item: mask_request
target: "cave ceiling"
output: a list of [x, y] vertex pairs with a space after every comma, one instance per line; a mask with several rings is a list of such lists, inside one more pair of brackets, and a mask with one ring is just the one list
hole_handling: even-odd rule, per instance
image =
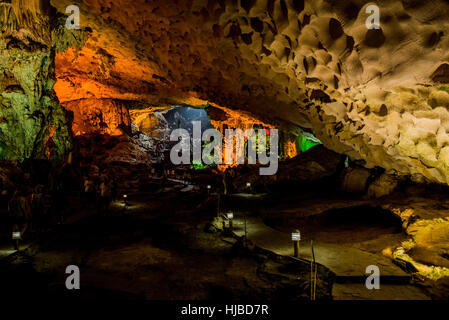
[[435, 182], [449, 183], [449, 85], [449, 38], [447, 34], [449, 19], [449, 2], [440, 0], [432, 2], [414, 1], [377, 1], [380, 11], [380, 30], [370, 30], [365, 26], [367, 1], [299, 0], [148, 1], [140, 0], [50, 0], [51, 5], [61, 14], [65, 14], [66, 6], [77, 4], [81, 11], [81, 32], [74, 32], [76, 45], [57, 50], [55, 57], [55, 91], [62, 106], [76, 108], [77, 101], [99, 105], [128, 101], [152, 105], [180, 105], [200, 106], [209, 103], [218, 108], [243, 112], [274, 126], [297, 126], [312, 132], [330, 149], [348, 155], [355, 160], [363, 160], [368, 168], [378, 166], [389, 171]]

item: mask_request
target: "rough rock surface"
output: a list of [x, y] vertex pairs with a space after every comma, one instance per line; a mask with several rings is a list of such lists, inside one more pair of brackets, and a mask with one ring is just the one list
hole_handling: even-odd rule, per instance
[[[63, 99], [90, 96], [98, 98], [145, 99], [152, 102], [169, 100], [200, 104], [206, 100], [232, 108], [250, 111], [268, 123], [280, 119], [311, 130], [327, 147], [356, 159], [364, 159], [368, 167], [380, 166], [390, 171], [411, 175], [417, 180], [422, 178], [447, 184], [449, 178], [448, 113], [449, 94], [444, 83], [449, 82], [449, 69], [447, 50], [449, 39], [445, 34], [449, 4], [442, 0], [433, 2], [409, 1], [379, 1], [381, 30], [368, 30], [365, 25], [367, 3], [360, 1], [345, 2], [330, 0], [310, 1], [284, 0], [232, 1], [147, 1], [65, 0], [51, 2], [61, 13], [68, 4], [78, 3], [82, 11], [82, 24], [94, 30], [75, 61], [63, 56], [59, 58], [69, 63], [63, 68], [76, 70], [59, 78]], [[93, 65], [92, 73], [85, 67]]]
[[124, 164], [128, 166], [133, 165], [149, 165], [149, 157], [146, 150], [139, 145], [138, 142], [126, 135], [113, 136], [94, 133], [76, 137], [76, 141], [79, 148], [81, 157], [85, 159], [86, 162], [102, 165], [119, 164]]
[[109, 99], [82, 99], [63, 103], [64, 108], [73, 112], [73, 117], [72, 130], [74, 135], [86, 134], [94, 132], [104, 133], [114, 135], [119, 135], [130, 131], [130, 117], [128, 109], [122, 102]]
[[386, 174], [382, 174], [369, 185], [367, 193], [368, 197], [373, 198], [377, 198], [391, 194], [397, 187], [398, 185], [398, 180], [396, 177]]
[[279, 167], [275, 176], [259, 176], [259, 168], [249, 167], [248, 172], [239, 172], [235, 177], [233, 188], [240, 191], [248, 191], [246, 183], [250, 182], [252, 187], [257, 189], [263, 185], [267, 186], [287, 183], [288, 184], [304, 184], [308, 185], [319, 182], [324, 179], [333, 177], [338, 173], [338, 169], [342, 162], [342, 156], [332, 151], [327, 149], [321, 145], [314, 147], [298, 156], [279, 163]]
[[[3, 116], [11, 124], [3, 125], [2, 149], [8, 149], [5, 158], [44, 154], [44, 143], [55, 125], [54, 138], [59, 154], [64, 150], [67, 139], [64, 115], [51, 94], [54, 80], [52, 66], [55, 59], [57, 81], [55, 88], [60, 102], [67, 103], [82, 99], [109, 99], [145, 102], [149, 104], [183, 104], [197, 106], [210, 102], [236, 110], [245, 110], [264, 122], [279, 126], [291, 124], [310, 130], [330, 149], [348, 155], [354, 160], [364, 160], [367, 167], [380, 166], [389, 172], [410, 175], [417, 181], [426, 180], [442, 183], [449, 183], [449, 85], [449, 58], [447, 54], [449, 39], [446, 33], [449, 10], [448, 1], [379, 1], [381, 30], [367, 30], [366, 1], [304, 0], [205, 1], [83, 0], [50, 0], [61, 16], [68, 5], [80, 5], [83, 31], [76, 33], [66, 32], [45, 22], [49, 13], [48, 0], [18, 1], [1, 5], [3, 13], [13, 12], [15, 18], [2, 18], [1, 29], [12, 31], [1, 36], [7, 55], [2, 55], [3, 77], [2, 84], [7, 84], [2, 94]], [[34, 113], [40, 104], [48, 105], [55, 102], [43, 126]], [[23, 141], [12, 148], [10, 136], [20, 137]], [[28, 69], [21, 65], [20, 61], [28, 61]], [[21, 119], [24, 114], [31, 115], [31, 119]]]
[[364, 168], [349, 168], [346, 172], [343, 179], [342, 184], [342, 190], [347, 191], [345, 192], [365, 193], [367, 186], [368, 179], [370, 176], [370, 171]]
[[140, 113], [138, 117], [133, 117], [133, 121], [137, 126], [139, 131], [143, 133], [152, 138], [157, 138], [158, 140], [162, 140], [169, 136], [170, 132], [168, 128], [168, 123], [161, 113], [157, 112], [152, 113]]
[[65, 110], [60, 106], [53, 87], [56, 81], [54, 70], [54, 62], [55, 48], [57, 39], [52, 39], [51, 34], [56, 27], [50, 22], [48, 13], [49, 7], [42, 2], [35, 0], [24, 3], [17, 1], [13, 1], [14, 6], [9, 3], [0, 3], [0, 29], [3, 31], [0, 40], [0, 160], [21, 160], [25, 158], [46, 159], [58, 159], [65, 155], [71, 146], [71, 139]]

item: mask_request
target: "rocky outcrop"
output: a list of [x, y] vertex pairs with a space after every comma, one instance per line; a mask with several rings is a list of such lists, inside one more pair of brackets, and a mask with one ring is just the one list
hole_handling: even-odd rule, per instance
[[85, 165], [95, 164], [103, 168], [110, 167], [113, 165], [120, 165], [128, 167], [135, 165], [140, 165], [146, 167], [150, 166], [150, 159], [147, 151], [138, 144], [138, 142], [126, 135], [112, 136], [105, 134], [96, 133], [75, 136], [75, 141], [79, 151], [81, 162]]
[[368, 179], [371, 175], [370, 171], [364, 168], [359, 168], [348, 168], [345, 173], [342, 183], [342, 190], [346, 192], [362, 193], [366, 193], [368, 183]]
[[50, 21], [50, 7], [45, 1], [33, 0], [28, 2], [20, 1], [14, 1], [0, 4], [0, 26], [3, 32], [0, 38], [0, 92], [0, 159], [7, 160], [21, 160], [26, 158], [45, 159], [59, 159], [71, 149], [71, 138], [65, 110], [61, 107], [53, 89], [56, 79], [54, 71], [54, 53], [52, 31], [53, 27]]
[[386, 174], [382, 174], [369, 185], [367, 193], [367, 196], [371, 198], [378, 198], [391, 194], [398, 186], [399, 182], [397, 178], [391, 175]]
[[339, 166], [342, 162], [342, 156], [332, 151], [327, 149], [323, 146], [319, 145], [307, 151], [296, 157], [280, 163], [279, 169], [277, 174], [276, 181], [287, 183], [289, 182], [310, 183], [316, 182], [324, 178], [328, 178], [336, 174]]
[[74, 135], [81, 135], [96, 132], [105, 134], [116, 135], [126, 134], [130, 132], [130, 118], [128, 109], [122, 102], [109, 99], [82, 99], [63, 103], [64, 108], [73, 113], [73, 117], [72, 130]]
[[163, 140], [166, 138], [168, 139], [170, 132], [168, 128], [168, 122], [160, 112], [156, 112], [152, 113], [138, 113], [138, 116], [133, 117], [133, 121], [136, 125], [139, 131], [151, 138], [159, 140]]
[[[252, 190], [264, 190], [264, 187], [275, 186], [276, 189], [281, 185], [301, 184], [309, 186], [309, 187], [315, 183], [319, 184], [326, 180], [337, 180], [338, 171], [342, 166], [343, 159], [341, 155], [327, 149], [323, 145], [318, 145], [303, 153], [293, 158], [280, 162], [276, 175], [270, 176], [260, 176], [258, 168], [249, 167], [230, 173], [234, 177], [232, 188], [239, 191], [248, 191], [247, 182], [250, 182]], [[323, 186], [330, 187], [329, 183], [325, 182]]]

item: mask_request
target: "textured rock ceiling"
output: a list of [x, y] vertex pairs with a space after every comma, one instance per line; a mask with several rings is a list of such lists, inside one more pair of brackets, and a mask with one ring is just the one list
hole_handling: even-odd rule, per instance
[[[142, 99], [153, 102], [182, 102], [192, 97], [213, 102], [230, 108], [247, 110], [269, 123], [280, 120], [311, 129], [328, 148], [350, 155], [354, 159], [364, 159], [369, 167], [377, 165], [400, 173], [426, 177], [430, 180], [447, 183], [449, 176], [449, 137], [446, 132], [449, 128], [449, 94], [433, 81], [448, 82], [448, 67], [439, 67], [449, 60], [447, 49], [449, 40], [445, 33], [449, 14], [449, 6], [446, 2], [398, 1], [378, 1], [381, 12], [381, 31], [367, 31], [366, 24], [365, 1], [309, 1], [289, 0], [192, 1], [100, 1], [86, 0], [80, 3], [83, 12], [82, 24], [92, 29], [91, 36], [77, 57], [70, 51], [57, 56], [58, 83], [56, 89], [62, 101], [88, 96], [99, 98]], [[53, 1], [60, 12], [72, 1]]]
[[82, 100], [124, 100], [152, 104], [175, 104], [202, 105], [207, 101], [236, 110], [245, 110], [264, 122], [277, 126], [294, 125], [310, 130], [329, 148], [348, 155], [353, 159], [364, 159], [368, 167], [378, 166], [419, 179], [423, 177], [436, 182], [449, 183], [449, 85], [449, 60], [447, 27], [449, 23], [449, 3], [445, 1], [377, 1], [381, 15], [381, 31], [367, 30], [365, 8], [370, 4], [364, 1], [298, 0], [147, 1], [141, 0], [51, 0], [51, 4], [62, 14], [68, 5], [77, 4], [81, 9], [81, 24], [85, 31], [76, 34], [79, 48], [60, 50], [56, 56], [56, 93], [63, 106], [71, 105], [72, 109]]

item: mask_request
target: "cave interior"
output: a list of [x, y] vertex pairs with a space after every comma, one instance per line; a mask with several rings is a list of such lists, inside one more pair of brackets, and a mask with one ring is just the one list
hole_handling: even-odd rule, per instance
[[[378, 29], [366, 27], [368, 2], [360, 0], [164, 0], [0, 0], [0, 291], [59, 298], [73, 296], [65, 287], [66, 266], [77, 265], [82, 275], [82, 289], [75, 293], [81, 299], [182, 300], [231, 299], [343, 300], [424, 300], [449, 298], [449, 38], [448, 1], [379, 0], [380, 16]], [[369, 289], [366, 280], [374, 266], [380, 273], [381, 288]], [[203, 138], [209, 131], [219, 135], [209, 140]], [[172, 160], [187, 155], [181, 163]]]

